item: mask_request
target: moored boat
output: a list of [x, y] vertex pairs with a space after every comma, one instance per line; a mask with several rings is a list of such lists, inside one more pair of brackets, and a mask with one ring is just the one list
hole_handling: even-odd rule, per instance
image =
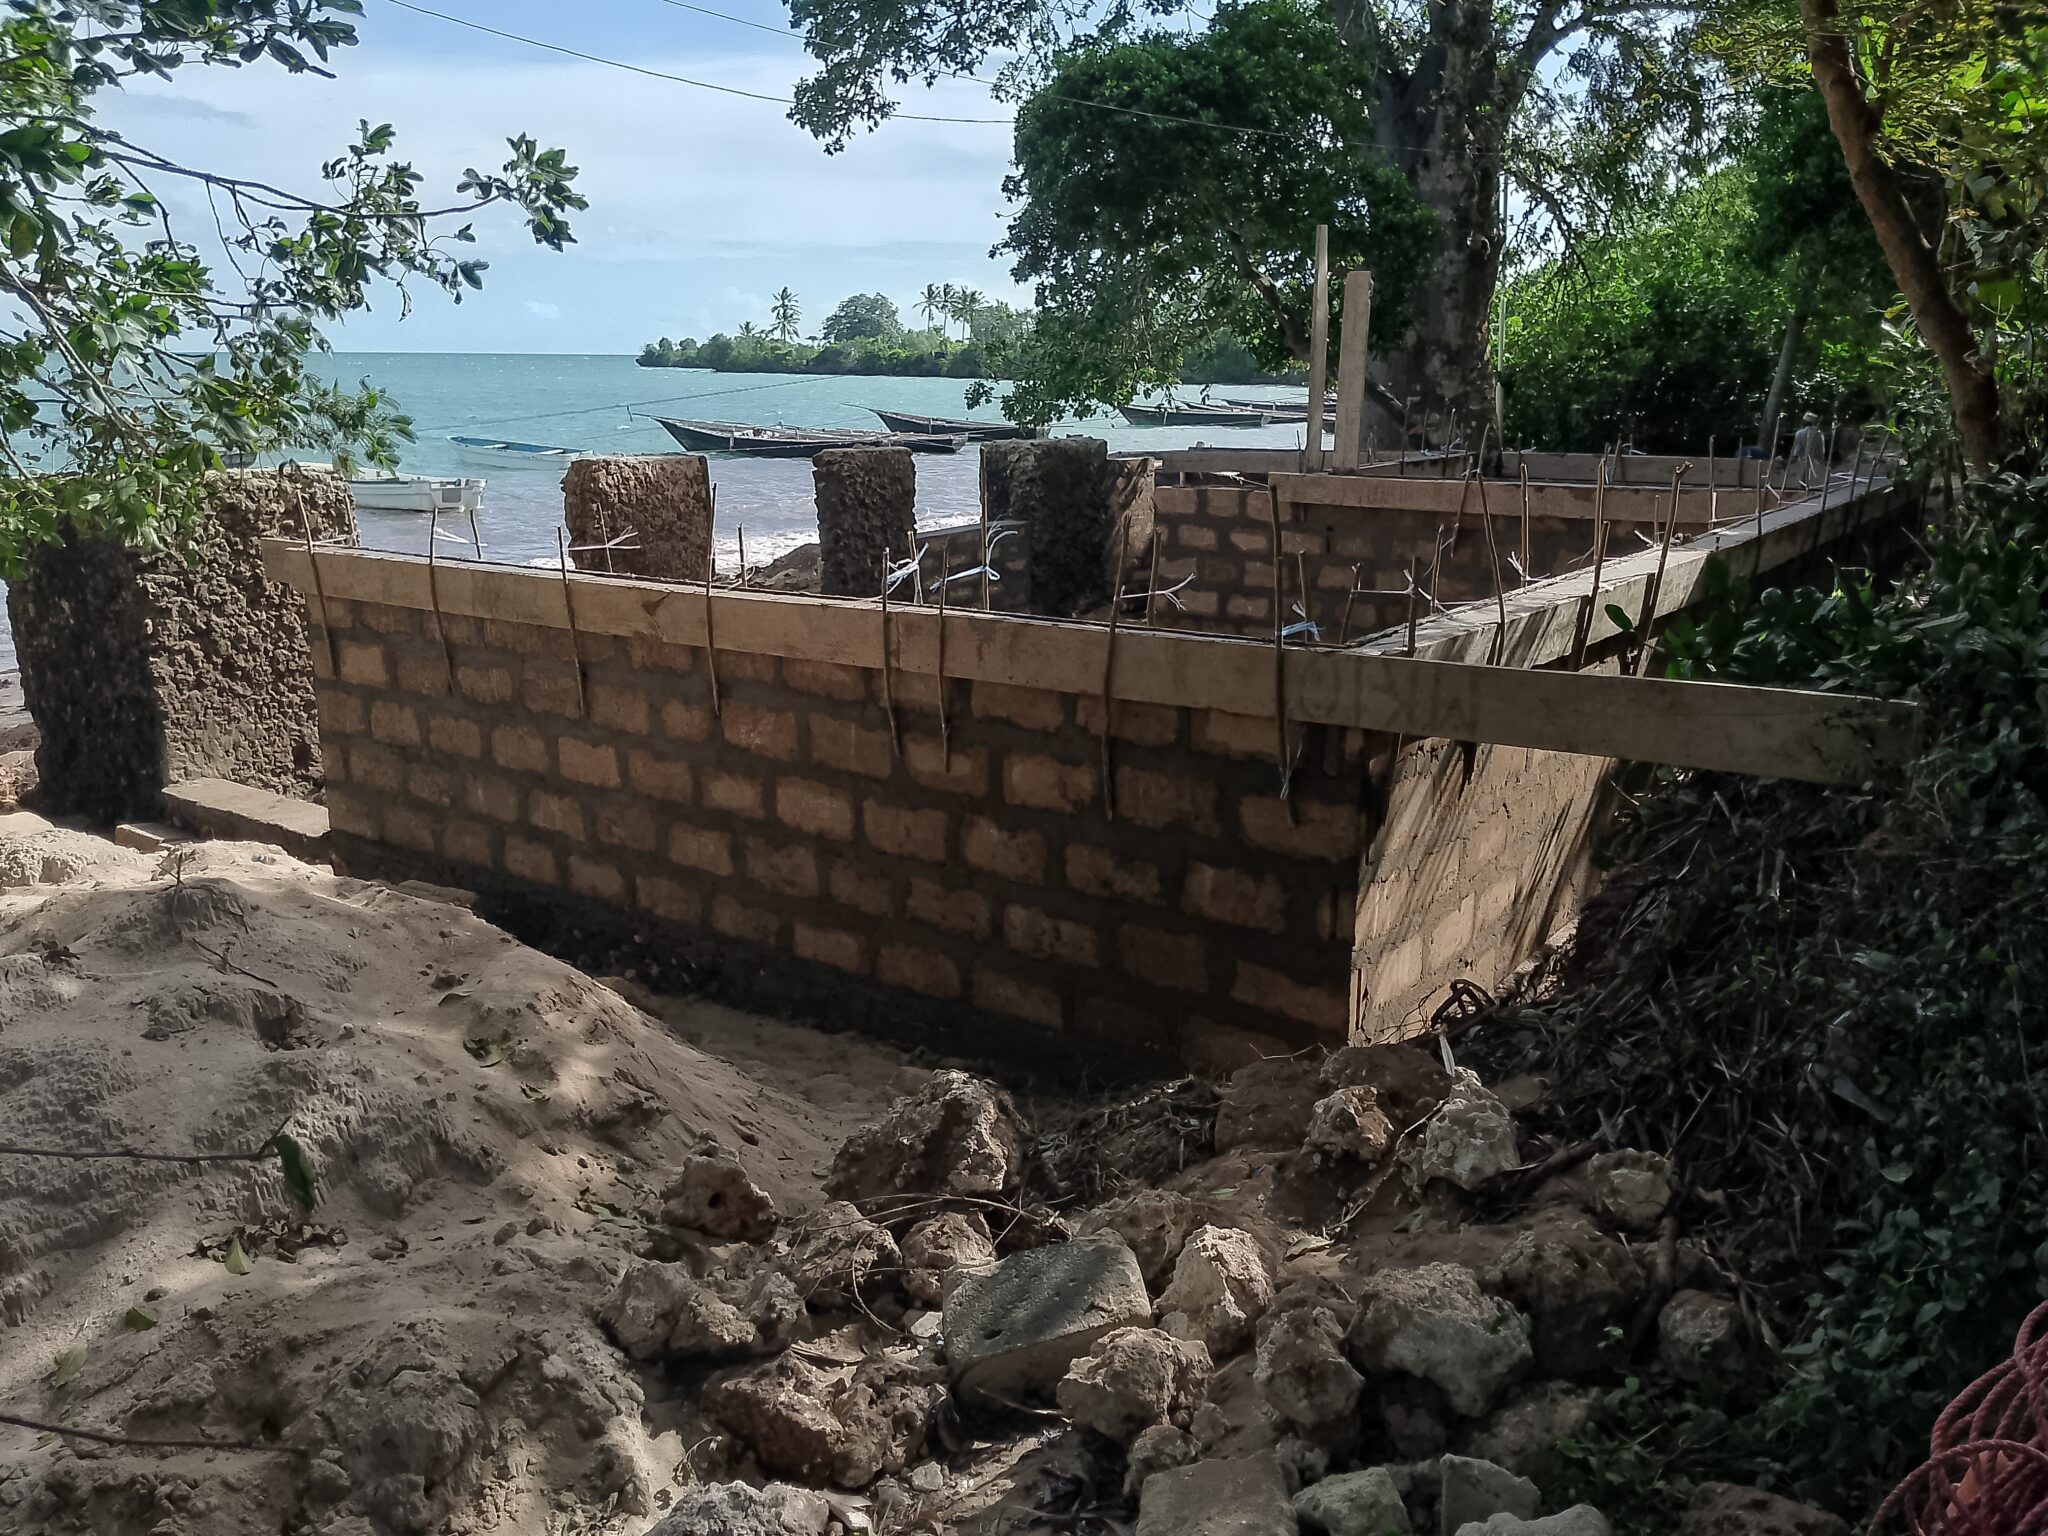
[[564, 447], [473, 435], [453, 435], [448, 439], [467, 456], [505, 467], [524, 467], [542, 469], [561, 466], [581, 456], [581, 451]]
[[1176, 426], [1222, 426], [1255, 427], [1267, 425], [1269, 418], [1267, 411], [1236, 406], [1216, 405], [1179, 406], [1173, 405], [1142, 405], [1134, 403], [1118, 407], [1119, 411], [1131, 425], [1141, 427]]
[[477, 510], [486, 481], [473, 477], [450, 478], [415, 475], [386, 474], [355, 477], [348, 482], [352, 499], [357, 511], [431, 512], [436, 511], [467, 514]]
[[1006, 422], [992, 422], [934, 417], [868, 407], [869, 411], [880, 419], [891, 432], [916, 435], [963, 435], [971, 442], [1044, 438], [1047, 429], [1014, 425]]
[[766, 427], [751, 424], [654, 418], [685, 450], [709, 453], [732, 453], [758, 457], [812, 457], [828, 448], [898, 446], [925, 453], [951, 453], [960, 451], [968, 441], [964, 435], [867, 432], [838, 429]]

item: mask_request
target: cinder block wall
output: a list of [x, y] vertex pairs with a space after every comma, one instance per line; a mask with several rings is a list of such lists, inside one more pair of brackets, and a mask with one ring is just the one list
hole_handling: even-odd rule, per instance
[[1410, 745], [1393, 765], [1383, 816], [1363, 868], [1354, 953], [1356, 1041], [1401, 1039], [1424, 1028], [1453, 982], [1466, 978], [1491, 992], [1575, 912], [1590, 888], [1593, 850], [1612, 764], [1611, 760], [1501, 746], [1432, 741]]
[[[894, 672], [901, 750], [893, 746], [879, 669], [718, 649], [716, 712], [703, 648], [581, 634], [582, 684], [566, 629], [446, 616], [447, 656], [428, 612], [379, 604], [330, 602], [340, 676], [327, 677], [322, 636], [313, 637], [335, 852], [357, 873], [435, 875], [513, 899], [542, 893], [661, 957], [719, 972], [739, 993], [890, 1029], [1001, 1020], [975, 1043], [1035, 1051], [1057, 1037], [1113, 1054], [1161, 1052], [1195, 1058], [1344, 1037], [1358, 865], [1365, 832], [1367, 734], [1311, 728], [1293, 783], [1294, 821], [1278, 797], [1272, 720], [1119, 702], [1111, 758], [1114, 815], [1105, 803], [1099, 696], [974, 682], [946, 685], [951, 756], [941, 742], [934, 677]], [[1099, 632], [1076, 630], [1073, 645], [1099, 647]]]
[[[1444, 540], [1436, 596], [1444, 604], [1492, 598], [1495, 551], [1489, 549], [1476, 491], [1454, 541], [1455, 512], [1394, 507], [1340, 507], [1285, 503], [1280, 528], [1283, 598], [1291, 624], [1297, 602], [1319, 624], [1324, 643], [1350, 640], [1407, 622], [1406, 582], [1412, 561], [1426, 591], [1438, 543]], [[1161, 586], [1193, 579], [1178, 595], [1185, 611], [1162, 612], [1161, 623], [1213, 632], [1271, 636], [1273, 626], [1272, 491], [1258, 486], [1159, 486], [1152, 497], [1161, 543]], [[1531, 516], [1528, 571], [1532, 579], [1557, 574], [1591, 560], [1594, 525], [1585, 518]], [[1502, 579], [1510, 592], [1519, 584], [1512, 562], [1522, 554], [1518, 504], [1494, 505], [1494, 530]], [[1649, 524], [1615, 517], [1607, 520], [1609, 558], [1638, 551]], [[1361, 594], [1346, 607], [1355, 567]]]

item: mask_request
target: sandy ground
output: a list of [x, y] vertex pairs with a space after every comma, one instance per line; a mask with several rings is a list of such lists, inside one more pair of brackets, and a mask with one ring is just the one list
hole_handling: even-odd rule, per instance
[[210, 844], [144, 857], [78, 833], [0, 817], [0, 1142], [40, 1148], [226, 1153], [256, 1149], [283, 1126], [316, 1161], [321, 1203], [309, 1218], [289, 1204], [276, 1158], [207, 1164], [0, 1155], [0, 1412], [133, 1436], [246, 1440], [299, 1448], [136, 1453], [0, 1425], [0, 1531], [177, 1533], [638, 1530], [687, 1476], [682, 1429], [645, 1415], [643, 1382], [590, 1318], [644, 1229], [666, 1167], [708, 1135], [731, 1149], [787, 1212], [811, 1204], [833, 1147], [890, 1099], [902, 1058], [869, 1042], [778, 1025], [703, 1003], [672, 1004], [673, 1030], [571, 968], [525, 948], [461, 907], [335, 876], [254, 844]]

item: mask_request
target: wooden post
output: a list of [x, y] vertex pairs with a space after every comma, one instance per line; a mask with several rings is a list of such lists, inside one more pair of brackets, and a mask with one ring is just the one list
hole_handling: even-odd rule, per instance
[[1332, 467], [1339, 472], [1356, 472], [1361, 464], [1366, 389], [1366, 376], [1373, 283], [1372, 273], [1355, 271], [1346, 275], [1340, 342], [1337, 409]]
[[1308, 410], [1302, 460], [1303, 472], [1317, 472], [1323, 467], [1323, 428], [1327, 382], [1328, 328], [1328, 228], [1319, 224], [1316, 233], [1314, 256], [1314, 278]]

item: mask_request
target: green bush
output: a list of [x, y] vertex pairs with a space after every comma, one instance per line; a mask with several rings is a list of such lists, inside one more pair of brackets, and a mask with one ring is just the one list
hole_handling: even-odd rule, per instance
[[1858, 1518], [1922, 1458], [1933, 1418], [1949, 1398], [2008, 1352], [2016, 1325], [2044, 1293], [2040, 1248], [2048, 1231], [2048, 1037], [2039, 1030], [2048, 979], [2048, 627], [2048, 474], [1974, 485], [1956, 513], [1924, 533], [1925, 568], [1890, 590], [1855, 572], [1825, 590], [1766, 590], [1753, 600], [1733, 581], [1709, 617], [1670, 636], [1674, 674], [1850, 690], [1917, 700], [1924, 721], [1919, 752], [1885, 780], [1851, 790], [1704, 775], [1670, 775], [1633, 809], [1613, 881], [1587, 913], [1561, 987], [1489, 1020], [1476, 1038], [1496, 1069], [1540, 1059], [1560, 1076], [1549, 1129], [1667, 1153], [1689, 1192], [1685, 1222], [1737, 1279], [1773, 1346], [1768, 1367], [1747, 1389], [1708, 1397], [1651, 1373], [1623, 1386], [1573, 1453], [1578, 1494], [1603, 1503], [1622, 1531], [1662, 1532], [1693, 1482], [1716, 1477], [1768, 1485]]

